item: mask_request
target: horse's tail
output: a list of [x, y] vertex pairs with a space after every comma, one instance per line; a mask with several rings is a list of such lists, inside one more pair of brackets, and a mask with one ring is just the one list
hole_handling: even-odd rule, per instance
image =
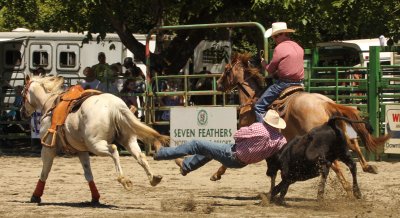
[[[365, 123], [360, 123], [352, 122], [350, 124], [358, 134], [368, 150], [371, 151], [377, 151], [378, 148], [382, 146], [390, 137], [390, 135], [384, 135], [379, 137], [375, 137], [371, 135], [369, 131], [369, 126]], [[362, 121], [361, 117], [359, 115], [359, 111], [355, 108], [350, 107], [338, 104], [331, 102], [326, 102], [327, 106], [326, 110], [327, 110], [330, 116], [338, 112], [339, 116], [343, 116], [351, 120], [358, 121]]]
[[[121, 121], [119, 122], [127, 122], [128, 125], [132, 131], [134, 131], [138, 138], [142, 141], [147, 144], [154, 144], [155, 141], [159, 141], [163, 146], [168, 145], [170, 141], [170, 137], [159, 133], [157, 131], [143, 123], [127, 108], [125, 110], [125, 108], [120, 110], [121, 114]], [[123, 129], [120, 131], [124, 131]]]

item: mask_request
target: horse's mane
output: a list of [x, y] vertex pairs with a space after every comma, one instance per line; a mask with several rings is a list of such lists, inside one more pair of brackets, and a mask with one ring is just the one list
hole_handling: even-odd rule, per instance
[[253, 66], [250, 62], [250, 61], [252, 58], [252, 54], [247, 52], [245, 53], [234, 53], [232, 56], [231, 60], [232, 62], [230, 63], [235, 63], [239, 62], [242, 64], [244, 71], [244, 73], [248, 73], [250, 77], [254, 78], [260, 87], [263, 86], [264, 77], [260, 74], [260, 70], [259, 67]]
[[44, 88], [46, 92], [54, 94], [58, 94], [64, 91], [63, 89], [64, 79], [63, 77], [57, 76], [31, 76], [30, 79], [31, 81], [35, 81], [40, 83], [43, 88]]

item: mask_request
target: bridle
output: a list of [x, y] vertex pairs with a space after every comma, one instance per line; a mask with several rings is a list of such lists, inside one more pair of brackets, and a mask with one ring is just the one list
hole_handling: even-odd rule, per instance
[[[237, 82], [236, 84], [226, 91], [226, 92], [230, 92], [236, 88], [237, 86], [248, 98], [252, 98], [255, 96], [250, 96], [250, 95], [246, 89], [245, 90], [244, 86], [248, 86], [250, 85], [246, 82], [254, 76], [254, 74], [251, 74], [250, 76], [245, 79], [241, 82]], [[233, 67], [232, 64], [228, 64], [231, 66], [229, 70], [228, 68], [228, 71], [224, 73], [225, 78], [228, 75], [226, 75], [227, 73], [232, 74], [232, 71], [235, 66], [241, 62], [242, 61], [238, 60], [233, 64]]]
[[34, 108], [34, 106], [28, 101], [27, 97], [28, 93], [31, 83], [32, 83], [35, 81], [27, 80], [25, 84], [21, 94], [22, 94], [23, 100], [23, 105], [24, 109], [26, 104], [27, 104], [31, 107]]
[[[28, 104], [31, 108], [35, 108], [28, 100], [27, 96], [29, 91], [29, 89], [32, 83], [35, 82], [39, 82], [42, 87], [43, 87], [45, 91], [44, 85], [38, 81], [32, 80], [27, 80], [25, 84], [21, 94], [22, 94], [23, 100], [23, 104], [22, 108], [26, 108], [25, 105]], [[50, 96], [44, 103], [42, 107], [41, 111], [43, 115], [42, 120], [44, 116], [45, 114], [46, 116], [44, 109], [46, 105], [49, 101], [51, 98]], [[54, 95], [56, 95], [55, 93]]]

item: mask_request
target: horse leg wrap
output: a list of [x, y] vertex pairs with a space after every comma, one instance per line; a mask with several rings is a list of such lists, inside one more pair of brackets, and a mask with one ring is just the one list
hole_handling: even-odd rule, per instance
[[38, 197], [40, 198], [43, 194], [45, 185], [45, 182], [44, 182], [39, 179], [36, 186], [35, 191], [34, 190], [33, 196]]
[[92, 196], [92, 200], [98, 201], [100, 197], [100, 195], [94, 182], [95, 181], [91, 181], [89, 182], [89, 186]]

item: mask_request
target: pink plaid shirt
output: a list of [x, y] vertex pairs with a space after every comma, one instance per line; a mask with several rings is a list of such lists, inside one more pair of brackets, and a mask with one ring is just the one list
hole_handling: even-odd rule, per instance
[[243, 127], [238, 130], [234, 135], [236, 146], [236, 156], [242, 163], [249, 164], [256, 163], [265, 159], [271, 156], [277, 152], [287, 142], [283, 135], [276, 129], [264, 123], [257, 122], [247, 127]]

